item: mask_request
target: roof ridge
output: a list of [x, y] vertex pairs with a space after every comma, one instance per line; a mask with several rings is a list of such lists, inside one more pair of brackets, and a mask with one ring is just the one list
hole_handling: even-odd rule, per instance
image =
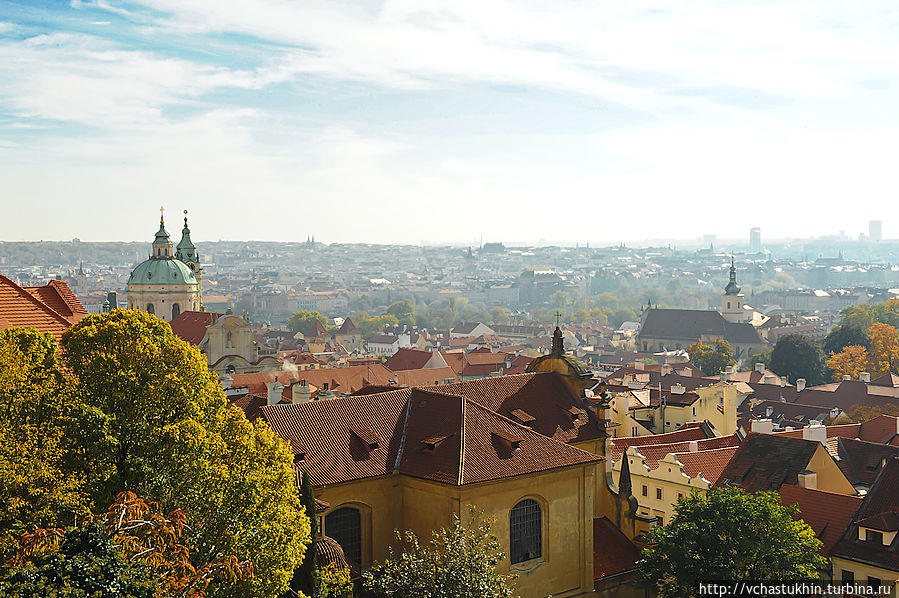
[[466, 398], [462, 395], [458, 395], [460, 402], [460, 425], [459, 462], [459, 469], [457, 479], [457, 485], [462, 486], [464, 482], [465, 466], [465, 452], [467, 427], [466, 424]]
[[68, 328], [73, 324], [67, 318], [51, 308], [44, 302], [4, 275], [0, 274], [0, 284], [5, 283], [21, 296], [25, 298], [39, 307], [53, 317]]

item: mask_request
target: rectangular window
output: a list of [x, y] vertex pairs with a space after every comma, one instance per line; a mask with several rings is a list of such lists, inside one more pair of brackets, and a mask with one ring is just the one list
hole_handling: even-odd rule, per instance
[[866, 540], [879, 545], [883, 545], [883, 536], [882, 532], [866, 529]]
[[683, 495], [682, 493], [678, 493], [678, 501], [682, 500], [683, 499]]
[[662, 490], [661, 488], [657, 488], [656, 494], [656, 498], [659, 500], [663, 499], [662, 498]]
[[643, 485], [642, 488], [642, 495], [645, 497], [649, 496], [648, 495], [648, 487], [645, 485]]
[[844, 582], [850, 582], [848, 583], [854, 582], [855, 578], [854, 577], [854, 572], [850, 570], [841, 570], [841, 581]]
[[878, 589], [881, 584], [881, 579], [876, 577], [868, 576], [867, 583], [868, 587], [874, 589]]
[[632, 437], [637, 437], [638, 433], [638, 429], [635, 425], [633, 428], [632, 426]]

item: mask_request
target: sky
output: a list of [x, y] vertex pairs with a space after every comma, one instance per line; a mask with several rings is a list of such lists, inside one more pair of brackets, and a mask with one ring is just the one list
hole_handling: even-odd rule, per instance
[[592, 247], [649, 238], [745, 238], [756, 225], [767, 239], [867, 232], [869, 220], [883, 220], [884, 237], [898, 238], [896, 154], [899, 125], [899, 5], [893, 0], [858, 2], [819, 0], [645, 2], [641, 1], [369, 0], [73, 0], [69, 2], [0, 1], [0, 240], [152, 240], [163, 205], [173, 234], [187, 208], [195, 240], [262, 240], [385, 243], [590, 243]]

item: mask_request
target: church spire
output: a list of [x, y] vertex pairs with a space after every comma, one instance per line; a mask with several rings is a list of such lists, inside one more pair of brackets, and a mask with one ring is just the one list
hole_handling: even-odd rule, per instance
[[190, 230], [188, 225], [187, 210], [184, 210], [184, 225], [182, 231], [182, 237], [177, 247], [176, 258], [186, 263], [198, 261], [197, 256], [196, 247], [193, 243], [190, 236]]
[[172, 244], [170, 236], [164, 225], [164, 207], [160, 207], [160, 222], [159, 229], [156, 233], [153, 245], [153, 253], [151, 257], [154, 259], [170, 259], [172, 256]]
[[725, 288], [725, 295], [739, 295], [741, 288], [737, 285], [736, 278], [736, 272], [733, 255], [731, 258], [732, 262], [730, 268], [729, 282]]

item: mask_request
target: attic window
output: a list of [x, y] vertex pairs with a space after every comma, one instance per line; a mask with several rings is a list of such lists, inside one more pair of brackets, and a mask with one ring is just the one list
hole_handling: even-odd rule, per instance
[[431, 451], [435, 450], [446, 438], [446, 436], [435, 436], [429, 438], [423, 439], [421, 442], [425, 447], [426, 450]]
[[294, 463], [306, 462], [305, 461], [306, 454], [304, 450], [304, 452], [299, 452], [294, 455], [294, 460], [293, 458]]
[[372, 430], [366, 427], [355, 427], [351, 429], [355, 436], [361, 440], [363, 444], [367, 447], [370, 452], [378, 448], [381, 441], [381, 438]]
[[568, 413], [572, 420], [578, 420], [580, 416], [583, 411], [575, 406], [571, 406], [570, 408], [566, 409], [567, 414]]
[[511, 433], [501, 429], [497, 429], [492, 432], [493, 435], [499, 439], [511, 450], [518, 450], [523, 439]]
[[515, 409], [510, 413], [517, 419], [524, 424], [529, 424], [533, 422], [537, 419], [525, 411], [521, 409]]

